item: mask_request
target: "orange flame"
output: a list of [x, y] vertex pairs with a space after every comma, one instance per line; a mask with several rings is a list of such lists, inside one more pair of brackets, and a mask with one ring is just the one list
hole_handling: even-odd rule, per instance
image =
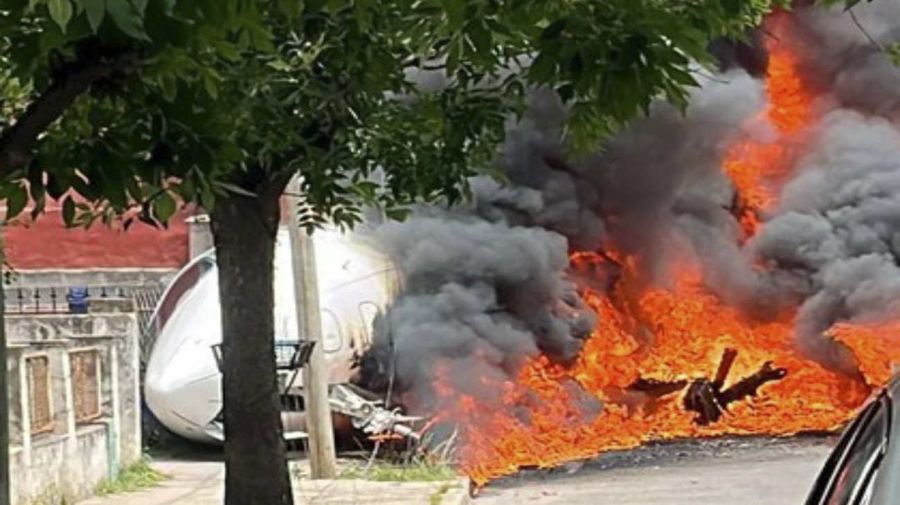
[[[524, 467], [552, 467], [571, 460], [587, 458], [609, 450], [630, 448], [651, 440], [731, 434], [761, 434], [788, 435], [803, 431], [835, 430], [842, 425], [869, 394], [869, 387], [802, 357], [795, 348], [790, 320], [765, 323], [750, 321], [703, 289], [695, 272], [684, 273], [673, 289], [649, 289], [637, 301], [643, 321], [622, 310], [612, 297], [585, 291], [585, 299], [598, 313], [600, 322], [572, 367], [551, 364], [545, 357], [534, 359], [521, 369], [517, 381], [496, 386], [503, 391], [502, 408], [480, 404], [473, 396], [457, 397], [452, 387], [442, 389], [446, 401], [461, 409], [451, 417], [461, 422], [463, 444], [460, 454], [462, 468], [478, 486]], [[733, 405], [720, 421], [703, 427], [693, 422], [694, 414], [682, 408], [682, 393], [666, 395], [653, 405], [627, 387], [640, 378], [661, 381], [690, 380], [712, 376], [726, 347], [740, 350], [731, 376], [737, 378], [753, 374], [766, 360], [789, 370], [785, 379], [763, 386], [759, 395]], [[879, 359], [863, 370], [877, 384], [885, 382], [884, 357], [875, 349], [867, 349]], [[851, 343], [846, 335], [842, 340], [855, 349], [866, 349], [871, 339], [867, 333]], [[650, 346], [635, 335], [634, 327], [643, 326], [652, 334]], [[592, 398], [606, 403], [596, 416], [583, 404]], [[513, 413], [524, 408], [527, 415]]]
[[774, 187], [789, 171], [794, 162], [802, 135], [813, 119], [812, 96], [808, 91], [799, 70], [800, 62], [795, 53], [790, 50], [791, 40], [786, 14], [772, 16], [769, 23], [771, 34], [765, 41], [769, 56], [765, 87], [768, 104], [762, 115], [774, 128], [777, 138], [768, 142], [749, 140], [733, 144], [727, 151], [722, 165], [725, 172], [733, 181], [736, 191], [736, 214], [746, 237], [752, 236], [759, 230], [762, 215], [773, 208], [776, 202]]
[[839, 323], [830, 329], [828, 335], [852, 349], [859, 363], [860, 370], [869, 385], [873, 387], [881, 386], [887, 383], [891, 377], [893, 364], [900, 364], [900, 322], [894, 321], [880, 323], [860, 324]]
[[[900, 322], [890, 326], [836, 325], [828, 335], [852, 349], [866, 383], [826, 368], [801, 354], [794, 342], [793, 312], [772, 321], [755, 321], [728, 306], [703, 287], [701, 272], [693, 266], [682, 266], [671, 288], [645, 288], [638, 283], [633, 260], [581, 251], [571, 256], [573, 271], [600, 278], [603, 267], [619, 269], [612, 289], [596, 287], [603, 282], [583, 282], [580, 295], [599, 316], [597, 325], [576, 362], [567, 366], [552, 363], [545, 357], [532, 358], [521, 367], [515, 381], [480, 379], [479, 386], [496, 393], [491, 400], [464, 392], [444, 362], [437, 367], [435, 386], [441, 419], [458, 425], [462, 444], [458, 454], [462, 468], [478, 486], [524, 467], [551, 467], [567, 461], [591, 457], [605, 451], [630, 448], [652, 440], [732, 434], [789, 435], [804, 431], [836, 430], [852, 416], [874, 388], [888, 381], [891, 360], [900, 359], [900, 344], [879, 337], [886, 332], [900, 335]], [[783, 16], [776, 16], [769, 24], [776, 37], [769, 40], [770, 62], [765, 85], [769, 104], [763, 115], [776, 129], [776, 138], [770, 142], [738, 141], [727, 150], [722, 169], [733, 179], [739, 199], [737, 216], [747, 238], [760, 228], [763, 215], [777, 204], [776, 187], [792, 168], [808, 125], [814, 120], [812, 95], [804, 86]], [[738, 350], [729, 382], [754, 374], [766, 361], [788, 371], [783, 379], [764, 384], [756, 395], [732, 404], [719, 421], [704, 425], [695, 422], [695, 414], [683, 406], [684, 390], [654, 396], [633, 386], [638, 380], [668, 382], [712, 378], [725, 348]]]

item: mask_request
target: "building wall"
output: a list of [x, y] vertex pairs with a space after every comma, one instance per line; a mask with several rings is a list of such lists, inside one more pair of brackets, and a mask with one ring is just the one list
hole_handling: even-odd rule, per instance
[[137, 222], [125, 232], [120, 225], [111, 228], [98, 223], [88, 229], [78, 228], [68, 229], [64, 226], [58, 208], [49, 208], [46, 214], [34, 222], [17, 222], [6, 227], [4, 231], [6, 259], [13, 268], [23, 270], [62, 269], [177, 268], [181, 266], [189, 259], [189, 231], [185, 219], [190, 215], [190, 211], [183, 211], [173, 217], [167, 229], [159, 229]]
[[30, 505], [34, 503], [71, 503], [75, 500], [91, 496], [97, 483], [110, 475], [110, 471], [107, 441], [107, 427], [100, 424], [79, 428], [74, 437], [74, 444], [61, 435], [42, 439], [33, 443], [29, 459], [22, 453], [11, 461], [13, 505]]
[[[48, 205], [46, 214], [33, 223], [23, 218], [3, 228], [5, 258], [14, 271], [3, 278], [6, 291], [11, 443], [9, 448], [12, 473], [13, 505], [31, 505], [35, 503], [73, 503], [92, 494], [97, 484], [142, 457], [140, 387], [140, 334], [138, 314], [134, 312], [137, 291], [158, 292], [190, 258], [190, 226], [186, 221], [192, 212], [184, 209], [173, 217], [167, 229], [157, 229], [137, 222], [125, 232], [120, 225], [110, 228], [99, 223], [88, 229], [63, 227], [59, 205]], [[81, 423], [76, 423], [70, 354], [74, 349], [96, 349], [101, 357], [100, 401], [102, 417]], [[37, 354], [46, 355], [50, 361], [54, 427], [52, 433], [30, 433], [30, 404], [26, 358]], [[91, 288], [91, 313], [86, 315], [65, 315], [65, 292], [76, 285]]]
[[[13, 504], [28, 505], [36, 502], [71, 503], [90, 495], [101, 480], [113, 477], [118, 470], [137, 461], [142, 455], [140, 421], [138, 347], [139, 328], [134, 312], [110, 312], [79, 315], [57, 314], [24, 314], [7, 316], [9, 376], [11, 393], [11, 464]], [[90, 350], [98, 352], [100, 367], [100, 417], [76, 423], [71, 352]], [[33, 399], [29, 393], [26, 360], [31, 356], [47, 356], [50, 366], [51, 402], [54, 421], [52, 433], [31, 434], [29, 418]]]

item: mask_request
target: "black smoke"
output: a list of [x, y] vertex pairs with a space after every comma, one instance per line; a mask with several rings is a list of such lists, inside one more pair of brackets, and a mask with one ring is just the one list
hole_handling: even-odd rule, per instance
[[[793, 172], [780, 190], [779, 206], [766, 216], [760, 233], [744, 242], [734, 213], [735, 187], [720, 169], [726, 150], [738, 139], [774, 139], [779, 133], [760, 115], [766, 105], [760, 66], [767, 62], [758, 39], [749, 47], [718, 47], [721, 61], [744, 61], [724, 72], [697, 68], [702, 87], [695, 92], [685, 115], [662, 103], [590, 155], [574, 156], [565, 149], [565, 110], [550, 93], [536, 93], [532, 107], [521, 121], [511, 125], [500, 165], [504, 178], [475, 177], [471, 182], [473, 202], [459, 207], [420, 209], [409, 222], [381, 224], [374, 235], [404, 273], [404, 290], [380, 324], [375, 344], [364, 360], [364, 383], [384, 386], [388, 374], [394, 378], [398, 395], [412, 393], [414, 410], [425, 410], [437, 363], [449, 363], [468, 394], [496, 397], [500, 392], [480, 385], [487, 376], [492, 384], [511, 378], [523, 360], [542, 353], [563, 364], [572, 361], [597, 320], [578, 297], [568, 263], [570, 252], [614, 250], [637, 257], [647, 284], [666, 285], [670, 266], [688, 256], [702, 265], [707, 286], [728, 303], [759, 319], [774, 317], [788, 307], [797, 307], [797, 344], [811, 356], [833, 367], [844, 366], [823, 332], [836, 321], [876, 318], [894, 313], [900, 294], [900, 76], [886, 49], [900, 41], [900, 4], [876, 1], [855, 7], [856, 22], [844, 11], [799, 6], [789, 17], [793, 42], [798, 39], [804, 74], [817, 98], [813, 105], [816, 118]], [[756, 37], [775, 36], [763, 28]]]

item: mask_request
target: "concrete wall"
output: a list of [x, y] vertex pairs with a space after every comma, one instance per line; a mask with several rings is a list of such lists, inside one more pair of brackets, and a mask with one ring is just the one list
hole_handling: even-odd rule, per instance
[[191, 259], [196, 257], [214, 247], [214, 240], [211, 229], [209, 215], [196, 215], [187, 219], [189, 234], [189, 255]]
[[[139, 335], [137, 318], [134, 312], [114, 312], [79, 315], [8, 315], [6, 321], [9, 338], [8, 358], [11, 400], [11, 448], [13, 504], [73, 502], [90, 495], [98, 482], [114, 476], [118, 470], [141, 458], [141, 441], [138, 355]], [[100, 392], [101, 418], [77, 424], [74, 407], [70, 352], [89, 349], [97, 351], [100, 363]], [[52, 433], [32, 434], [30, 428], [30, 400], [27, 387], [26, 359], [31, 356], [47, 356], [49, 364], [54, 425]]]

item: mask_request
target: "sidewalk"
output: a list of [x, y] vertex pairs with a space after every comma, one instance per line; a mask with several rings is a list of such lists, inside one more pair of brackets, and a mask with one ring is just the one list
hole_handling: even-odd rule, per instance
[[[470, 503], [464, 478], [454, 482], [377, 482], [358, 480], [328, 480], [314, 481], [305, 479], [295, 482], [295, 500], [297, 505], [345, 505], [368, 504], [376, 500], [381, 505], [466, 505]], [[223, 497], [224, 465], [220, 462], [210, 462], [160, 461], [153, 464], [155, 468], [169, 477], [158, 486], [138, 492], [112, 496], [91, 498], [77, 505], [221, 505]]]
[[153, 467], [167, 476], [168, 478], [155, 487], [133, 493], [92, 498], [77, 504], [80, 505], [221, 505], [223, 498], [224, 464], [220, 462], [176, 461], [153, 462]]

